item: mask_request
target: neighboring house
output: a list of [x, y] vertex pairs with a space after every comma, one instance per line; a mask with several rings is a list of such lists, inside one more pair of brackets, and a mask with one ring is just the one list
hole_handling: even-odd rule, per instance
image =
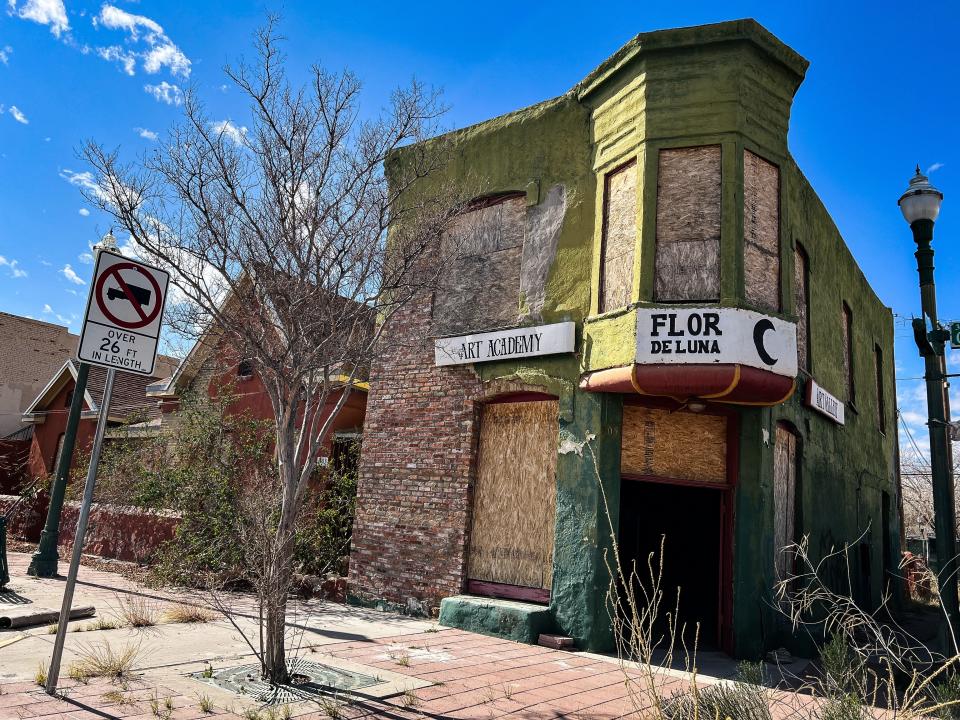
[[78, 337], [70, 333], [68, 328], [41, 321], [0, 312], [0, 439], [23, 430], [27, 434], [31, 428], [22, 419], [23, 413], [49, 381], [51, 377], [76, 350]]
[[[53, 473], [61, 451], [68, 413], [73, 397], [76, 382], [78, 362], [75, 358], [63, 363], [29, 405], [23, 415], [23, 421], [33, 426], [34, 430], [27, 468], [28, 477], [39, 477]], [[158, 402], [147, 396], [147, 386], [171, 375], [176, 365], [176, 359], [160, 355], [157, 360], [153, 377], [117, 371], [108, 419], [109, 427], [159, 419], [161, 414]], [[107, 369], [91, 365], [84, 397], [84, 405], [77, 433], [76, 454], [89, 451], [94, 434], [102, 399]]]
[[489, 189], [450, 231], [450, 247], [460, 247], [443, 288], [400, 311], [384, 330], [384, 352], [372, 368], [350, 566], [350, 594], [356, 601], [426, 612], [440, 606], [440, 623], [535, 641], [540, 631], [570, 635], [580, 649], [610, 651], [614, 642], [606, 601], [613, 536], [627, 572], [636, 560], [641, 577], [664, 535], [663, 613], [681, 588], [679, 622], [700, 622], [699, 643], [752, 659], [775, 647], [803, 648], [777, 610], [771, 588], [791, 571], [791, 558], [780, 549], [808, 535], [813, 558], [851, 542], [849, 573], [836, 562], [824, 568], [838, 591], [852, 592], [861, 607], [875, 609], [896, 576], [900, 547], [892, 314], [872, 290], [826, 210], [790, 154], [787, 141], [791, 104], [809, 63], [752, 20], [640, 34], [563, 96], [444, 136], [453, 146], [443, 185], [478, 177]]

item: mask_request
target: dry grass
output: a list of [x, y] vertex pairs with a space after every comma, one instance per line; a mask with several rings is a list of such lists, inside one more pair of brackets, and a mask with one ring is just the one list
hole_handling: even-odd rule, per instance
[[203, 694], [204, 695], [198, 695], [198, 702], [199, 708], [202, 712], [206, 714], [212, 714], [215, 710], [214, 705], [211, 699], [207, 695]]
[[110, 630], [122, 627], [120, 623], [115, 620], [113, 620], [103, 617], [99, 617], [92, 622], [87, 624], [83, 629], [86, 631]]
[[413, 691], [408, 689], [403, 692], [402, 699], [402, 704], [405, 709], [415, 709], [421, 704], [421, 700]]
[[165, 620], [171, 623], [207, 623], [217, 618], [217, 614], [206, 607], [184, 603], [179, 603], [170, 607], [164, 612], [163, 616]]
[[156, 602], [149, 598], [137, 595], [131, 595], [120, 598], [121, 615], [125, 625], [135, 628], [151, 627], [157, 624], [160, 614]]
[[140, 653], [140, 645], [125, 645], [121, 648], [115, 650], [107, 640], [100, 643], [81, 647], [78, 652], [78, 659], [69, 666], [68, 673], [71, 678], [81, 681], [86, 681], [92, 678], [101, 677], [115, 679], [123, 679], [129, 677]]
[[42, 662], [38, 662], [38, 667], [36, 671], [34, 676], [34, 680], [38, 686], [45, 686], [47, 679], [47, 669]]

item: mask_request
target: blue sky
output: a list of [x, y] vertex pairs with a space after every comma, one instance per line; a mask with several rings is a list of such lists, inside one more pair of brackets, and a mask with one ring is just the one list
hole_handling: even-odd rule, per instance
[[637, 32], [745, 17], [754, 17], [812, 63], [795, 101], [790, 134], [792, 152], [831, 213], [873, 287], [898, 316], [896, 347], [901, 406], [919, 441], [924, 439], [922, 389], [915, 379], [922, 373], [908, 328], [900, 318], [916, 312], [919, 303], [910, 233], [895, 204], [917, 162], [933, 171], [930, 178], [947, 195], [936, 239], [941, 316], [960, 319], [960, 196], [958, 143], [960, 99], [960, 9], [952, 3], [834, 2], [607, 2], [600, 8], [578, 3], [519, 3], [499, 5], [446, 4], [206, 1], [193, 3], [66, 0], [3, 0], [0, 10], [0, 306], [0, 310], [78, 327], [90, 272], [89, 246], [109, 228], [109, 220], [85, 205], [79, 191], [86, 169], [75, 152], [90, 137], [133, 157], [148, 150], [178, 115], [177, 88], [195, 86], [207, 102], [211, 116], [243, 126], [245, 110], [235, 91], [223, 87], [222, 65], [246, 51], [251, 33], [269, 9], [282, 11], [290, 65], [295, 75], [317, 61], [334, 68], [348, 66], [364, 80], [368, 105], [376, 110], [392, 88], [414, 77], [444, 88], [450, 126], [460, 127], [563, 93]]

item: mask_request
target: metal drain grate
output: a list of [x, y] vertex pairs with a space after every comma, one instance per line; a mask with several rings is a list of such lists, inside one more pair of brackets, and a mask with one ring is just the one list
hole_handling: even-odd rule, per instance
[[332, 691], [353, 691], [378, 684], [383, 681], [376, 677], [346, 670], [303, 659], [295, 659], [288, 662], [288, 668], [291, 675], [299, 676], [303, 680], [294, 684], [275, 686], [260, 679], [260, 664], [248, 664], [216, 671], [209, 677], [205, 677], [203, 672], [191, 673], [190, 677], [250, 698], [258, 702], [270, 705], [290, 703], [313, 699]]

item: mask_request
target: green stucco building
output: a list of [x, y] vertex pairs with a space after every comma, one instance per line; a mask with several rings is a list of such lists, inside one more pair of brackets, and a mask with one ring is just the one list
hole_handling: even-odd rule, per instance
[[449, 231], [447, 240], [456, 253], [441, 288], [406, 308], [385, 329], [385, 350], [371, 372], [349, 589], [355, 600], [425, 613], [442, 607], [441, 622], [530, 641], [541, 631], [570, 635], [581, 649], [611, 650], [607, 563], [615, 536], [623, 565], [641, 564], [665, 536], [664, 591], [681, 593], [681, 619], [699, 623], [701, 643], [747, 658], [782, 645], [802, 649], [774, 608], [772, 586], [792, 571], [792, 557], [779, 549], [807, 535], [815, 557], [850, 542], [854, 597], [875, 606], [892, 578], [900, 553], [892, 315], [877, 298], [787, 147], [790, 108], [808, 63], [751, 19], [640, 34], [563, 96], [450, 134], [454, 154], [441, 182], [479, 182], [475, 200]]

